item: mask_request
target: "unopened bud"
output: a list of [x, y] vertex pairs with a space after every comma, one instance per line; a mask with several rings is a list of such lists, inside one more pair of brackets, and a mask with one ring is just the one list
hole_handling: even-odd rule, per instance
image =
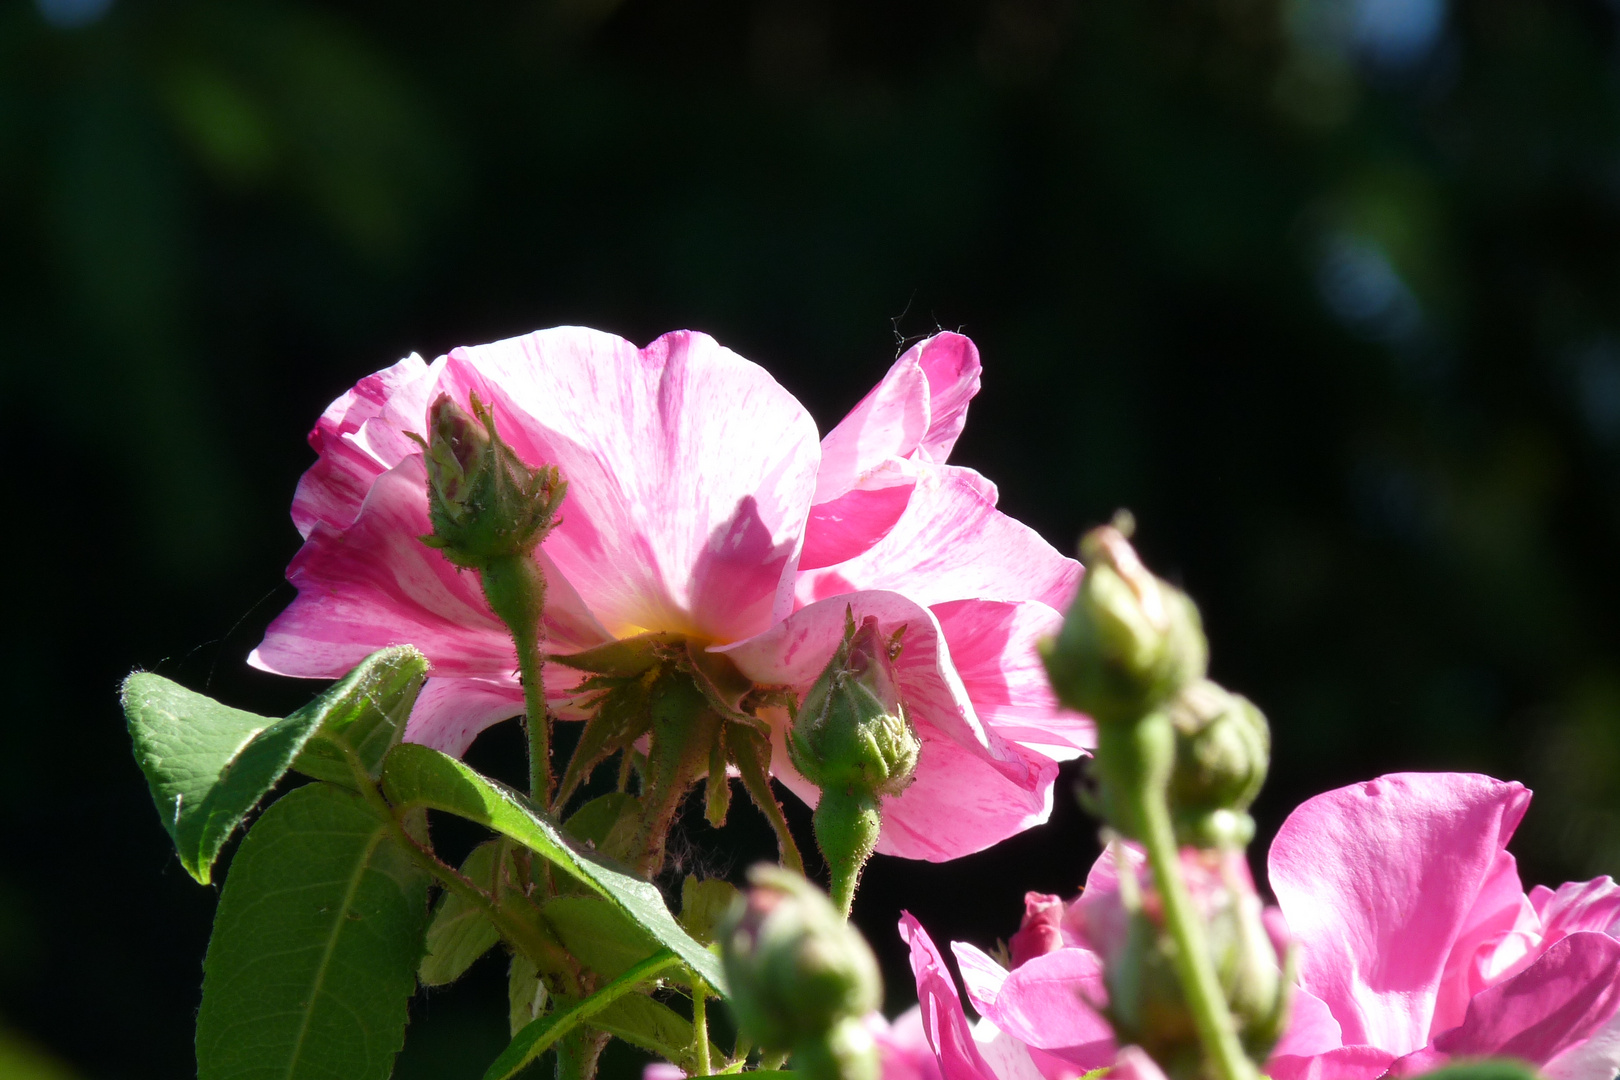
[[904, 713], [894, 662], [901, 648], [900, 632], [884, 638], [875, 617], [866, 617], [857, 630], [851, 613], [846, 615], [845, 637], [797, 711], [787, 742], [790, 760], [800, 773], [822, 791], [813, 820], [817, 841], [832, 871], [834, 900], [847, 915], [860, 871], [876, 844], [881, 826], [879, 798], [900, 794], [914, 777], [922, 744]]
[[1080, 552], [1087, 569], [1058, 636], [1043, 643], [1041, 653], [1054, 688], [1062, 703], [1103, 723], [1134, 720], [1157, 707], [1204, 674], [1208, 649], [1197, 610], [1185, 593], [1147, 571], [1127, 538], [1132, 526], [1128, 515], [1120, 514], [1113, 524], [1092, 529], [1081, 539]]
[[429, 417], [430, 439], [416, 439], [425, 449], [429, 483], [429, 515], [434, 531], [422, 541], [441, 550], [455, 565], [482, 569], [498, 558], [529, 555], [553, 525], [567, 487], [555, 466], [530, 467], [498, 436], [491, 411], [473, 395], [470, 414], [447, 395], [441, 395], [431, 406]]
[[721, 928], [722, 960], [733, 991], [729, 1001], [743, 1034], [767, 1051], [794, 1050], [795, 1061], [816, 1080], [874, 1080], [877, 1052], [868, 1032], [864, 1042], [852, 1036], [850, 1021], [858, 1022], [881, 1003], [882, 987], [876, 961], [866, 941], [842, 919], [825, 895], [797, 874], [773, 866], [757, 866], [749, 872], [750, 888]]
[[1250, 701], [1205, 679], [1187, 688], [1167, 710], [1176, 733], [1176, 756], [1168, 793], [1179, 841], [1201, 847], [1242, 847], [1253, 837], [1253, 821], [1246, 812], [1261, 789], [1269, 766], [1270, 734], [1263, 714]]
[[819, 787], [851, 789], [876, 795], [895, 795], [906, 788], [914, 774], [921, 745], [904, 713], [894, 661], [901, 647], [900, 636], [882, 637], [875, 617], [868, 616], [857, 629], [851, 615], [847, 615], [845, 637], [797, 711], [788, 741], [789, 756], [800, 774]]
[[[1118, 1042], [1141, 1044], [1173, 1080], [1200, 1075], [1203, 1051], [1194, 1019], [1175, 969], [1172, 940], [1164, 927], [1163, 905], [1155, 889], [1138, 884], [1135, 867], [1122, 867], [1120, 889], [1084, 894], [1073, 910], [1082, 938], [1103, 957], [1109, 997], [1107, 1010]], [[1228, 1003], [1245, 1051], [1255, 1060], [1263, 1060], [1286, 1026], [1290, 984], [1279, 966], [1279, 950], [1240, 850], [1206, 851], [1184, 848], [1181, 853], [1182, 873], [1205, 936], [1220, 988]]]

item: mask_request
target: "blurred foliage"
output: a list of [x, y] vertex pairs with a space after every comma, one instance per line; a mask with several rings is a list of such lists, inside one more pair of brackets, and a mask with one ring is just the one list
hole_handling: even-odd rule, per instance
[[[13, 688], [0, 814], [14, 847], [0, 873], [0, 1016], [92, 1076], [184, 1076], [212, 900], [170, 858], [117, 720], [116, 681], [138, 663], [271, 715], [298, 705], [309, 690], [247, 672], [241, 659], [289, 594], [278, 573], [297, 545], [284, 508], [309, 455], [300, 439], [322, 407], [357, 378], [398, 358], [572, 321], [645, 339], [693, 325], [766, 365], [828, 426], [874, 381], [903, 338], [961, 326], [983, 348], [987, 377], [957, 457], [1000, 483], [1004, 507], [1062, 545], [1122, 504], [1136, 510], [1148, 559], [1173, 571], [1205, 607], [1217, 677], [1267, 708], [1279, 755], [1258, 811], [1264, 832], [1306, 794], [1397, 768], [1471, 768], [1525, 781], [1539, 792], [1517, 848], [1529, 881], [1620, 871], [1620, 203], [1620, 22], [1603, 0], [895, 0], [532, 0], [469, 5], [170, 0], [37, 0], [0, 7], [0, 385], [11, 421], [14, 565], [5, 656]], [[876, 861], [856, 910], [905, 999], [892, 921], [906, 904], [941, 938], [985, 938], [1013, 929], [1023, 888], [1072, 891], [1092, 856], [1089, 827], [1061, 796], [1053, 824], [965, 862], [939, 867]], [[437, 1074], [463, 1001], [425, 999], [401, 1075]]]

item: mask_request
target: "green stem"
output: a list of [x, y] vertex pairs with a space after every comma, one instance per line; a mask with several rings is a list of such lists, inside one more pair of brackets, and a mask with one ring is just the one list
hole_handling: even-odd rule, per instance
[[541, 625], [546, 587], [543, 574], [530, 555], [512, 555], [490, 560], [481, 573], [481, 584], [492, 611], [506, 624], [514, 643], [525, 700], [525, 720], [529, 743], [530, 797], [541, 806], [551, 806], [554, 783], [551, 766], [550, 735], [551, 718], [545, 702], [543, 678], [543, 656], [540, 646]]
[[678, 962], [673, 953], [663, 950], [633, 967], [588, 997], [566, 1009], [537, 1018], [519, 1032], [508, 1047], [485, 1074], [485, 1080], [505, 1080], [517, 1074], [581, 1022], [603, 1009]]
[[1175, 946], [1171, 956], [1202, 1043], [1219, 1080], [1254, 1080], [1256, 1074], [1238, 1039], [1235, 1024], [1219, 982], [1200, 919], [1184, 881], [1165, 791], [1156, 785], [1144, 785], [1134, 793], [1141, 836], [1163, 908], [1164, 919]]
[[[456, 869], [442, 862], [431, 849], [411, 834], [398, 813], [387, 801], [355, 755], [349, 751], [348, 756], [361, 794], [376, 813], [389, 824], [391, 831], [411, 858], [443, 886], [480, 910], [492, 923], [505, 941], [540, 966], [550, 969], [577, 970], [577, 964], [559, 944], [548, 940], [537, 927], [515, 916]], [[504, 849], [500, 856], [504, 863]]]
[[693, 1021], [696, 1059], [699, 1076], [710, 1076], [712, 1071], [706, 1009], [708, 989], [702, 978], [693, 978], [692, 983]]

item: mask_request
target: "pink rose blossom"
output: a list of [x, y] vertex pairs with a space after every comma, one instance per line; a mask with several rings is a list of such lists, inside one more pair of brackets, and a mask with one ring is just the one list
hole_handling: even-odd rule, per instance
[[[1529, 803], [1524, 787], [1472, 774], [1396, 774], [1313, 797], [1289, 816], [1269, 851], [1270, 881], [1300, 961], [1291, 1022], [1264, 1069], [1273, 1080], [1369, 1080], [1416, 1075], [1456, 1057], [1509, 1056], [1529, 1061], [1554, 1080], [1611, 1080], [1620, 1066], [1620, 887], [1608, 878], [1524, 892], [1506, 845]], [[1108, 852], [1094, 865], [1079, 899], [1055, 909], [1055, 897], [1030, 893], [1010, 972], [971, 944], [953, 944], [968, 997], [984, 1020], [970, 1027], [943, 959], [913, 918], [904, 916], [900, 934], [910, 945], [926, 1029], [946, 1080], [1009, 1080], [1033, 1069], [1048, 1080], [1070, 1077], [1118, 1060], [1108, 1026], [1090, 1006], [1106, 1002], [1101, 955], [1118, 932], [1117, 868]], [[1000, 1055], [1015, 1065], [996, 1068], [982, 1048], [1005, 1038]], [[1275, 941], [1284, 935], [1274, 913], [1267, 921]]]
[[[300, 482], [291, 513], [306, 542], [287, 570], [300, 595], [272, 624], [250, 662], [274, 673], [331, 679], [386, 644], [414, 643], [433, 664], [405, 737], [460, 756], [480, 731], [523, 710], [512, 642], [484, 601], [476, 575], [461, 573], [418, 538], [429, 532], [424, 457], [408, 434], [424, 432], [428, 407], [439, 395], [488, 402], [501, 435], [529, 464], [556, 463], [569, 484], [559, 523], [535, 555], [549, 581], [544, 623], [547, 651], [563, 655], [650, 630], [682, 633], [726, 654], [754, 681], [806, 689], [837, 646], [849, 607], [858, 621], [875, 615], [885, 634], [906, 627], [899, 669], [906, 707], [924, 745], [915, 784], [887, 803], [880, 852], [942, 860], [978, 850], [1047, 818], [1057, 763], [1092, 744], [1090, 721], [1060, 710], [1045, 683], [1033, 642], [1054, 630], [1079, 578], [1079, 566], [995, 508], [996, 489], [975, 472], [944, 464], [979, 382], [978, 352], [961, 335], [941, 334], [909, 350], [822, 443], [804, 407], [762, 369], [700, 334], [677, 331], [640, 350], [611, 334], [566, 327], [452, 352], [428, 365], [415, 355], [361, 382], [326, 410], [309, 438], [320, 458]], [[579, 717], [578, 673], [552, 663], [545, 668], [546, 696], [563, 718]], [[790, 788], [812, 801], [818, 793], [793, 773], [779, 744], [773, 769]]]

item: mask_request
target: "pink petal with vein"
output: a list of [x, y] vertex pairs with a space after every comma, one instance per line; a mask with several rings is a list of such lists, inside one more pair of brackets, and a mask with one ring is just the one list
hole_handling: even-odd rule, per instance
[[1032, 530], [995, 509], [996, 489], [974, 470], [937, 465], [923, 470], [902, 517], [883, 539], [858, 556], [835, 565], [801, 574], [796, 589], [800, 605], [841, 593], [869, 589], [893, 589], [926, 605], [967, 598], [1019, 601], [1036, 600], [1061, 611], [1071, 600], [1079, 579], [1080, 564], [1061, 555]]
[[855, 557], [872, 547], [890, 531], [902, 516], [909, 502], [915, 482], [915, 471], [895, 463], [869, 479], [870, 483], [812, 507], [806, 525], [804, 546], [799, 565], [801, 571], [823, 568]]
[[931, 462], [942, 463], [946, 460], [965, 424], [968, 405], [980, 388], [981, 365], [978, 350], [966, 336], [944, 331], [913, 347], [902, 359], [913, 356], [927, 376], [929, 385], [929, 425], [919, 447]]
[[1577, 932], [1558, 941], [1522, 973], [1477, 995], [1470, 1003], [1463, 1024], [1435, 1038], [1432, 1050], [1421, 1051], [1397, 1062], [1394, 1072], [1406, 1076], [1442, 1063], [1447, 1057], [1509, 1056], [1537, 1064], [1549, 1061], [1597, 1033], [1620, 1009], [1620, 942], [1599, 933]]
[[870, 475], [893, 459], [910, 457], [921, 443], [929, 428], [929, 379], [910, 352], [897, 361], [873, 390], [869, 392], [821, 442], [821, 462], [813, 501], [820, 505], [864, 486]]
[[523, 688], [515, 679], [507, 680], [476, 678], [431, 678], [426, 681], [407, 724], [404, 741], [426, 745], [457, 758], [462, 757], [479, 733], [496, 723], [522, 714], [524, 710]]
[[985, 1060], [975, 1042], [953, 981], [936, 947], [915, 918], [908, 913], [903, 913], [899, 925], [900, 935], [910, 948], [910, 960], [916, 982], [922, 1027], [939, 1060], [943, 1080], [997, 1080], [997, 1075]]
[[1106, 1021], [1084, 1002], [1106, 1001], [1101, 959], [1085, 949], [1063, 949], [1034, 958], [1009, 972], [972, 945], [958, 942], [952, 945], [971, 1002], [981, 1015], [1022, 1042], [1055, 1055], [1084, 1072], [1107, 1065], [1116, 1055], [1112, 1032]]
[[1326, 1053], [1343, 1046], [1342, 1030], [1324, 1002], [1304, 990], [1295, 987], [1291, 1003], [1291, 1013], [1287, 1030], [1272, 1051], [1272, 1057], [1306, 1056]]
[[329, 406], [310, 433], [307, 440], [320, 457], [299, 481], [290, 514], [301, 536], [308, 537], [317, 522], [341, 530], [353, 521], [374, 479], [417, 450], [404, 433], [424, 431], [426, 411], [442, 361], [430, 366], [414, 353], [393, 366], [366, 377]]
[[[354, 523], [340, 531], [318, 523], [288, 569], [287, 578], [300, 590], [297, 598], [268, 628], [265, 639], [249, 658], [261, 670], [303, 677], [337, 678], [373, 651], [394, 644], [412, 644], [430, 658], [433, 675], [509, 678], [516, 668], [515, 652], [504, 625], [489, 611], [476, 574], [459, 572], [442, 555], [419, 540], [431, 528], [427, 516], [425, 469], [420, 455], [408, 458], [375, 480]], [[539, 552], [549, 580], [545, 624], [551, 649], [570, 652], [603, 642], [607, 636], [569, 584]]]
[[1612, 937], [1620, 937], [1620, 887], [1607, 875], [1589, 881], [1564, 883], [1555, 891], [1539, 885], [1531, 890], [1528, 899], [1542, 922], [1544, 938], [1549, 942], [1569, 933], [1585, 930], [1605, 933]]
[[923, 1029], [920, 1006], [914, 1006], [889, 1023], [877, 1012], [867, 1019], [879, 1048], [882, 1080], [942, 1080], [939, 1063]]
[[525, 461], [556, 463], [570, 484], [561, 522], [545, 542], [546, 552], [602, 622], [617, 637], [650, 629], [686, 632], [717, 641], [734, 641], [760, 632], [790, 609], [792, 582], [819, 462], [815, 425], [801, 405], [763, 370], [702, 334], [686, 331], [667, 334], [641, 350], [611, 334], [565, 327], [451, 352], [444, 381], [459, 401], [473, 390], [491, 404], [499, 429]]
[[1447, 958], [1467, 926], [1476, 900], [1498, 866], [1497, 857], [1528, 806], [1529, 793], [1521, 786], [1469, 774], [1396, 774], [1314, 797], [1293, 812], [1280, 830], [1270, 852], [1270, 883], [1301, 950], [1300, 984], [1328, 1004], [1347, 1042], [1372, 1044], [1400, 1055], [1425, 1046]]
[[956, 668], [981, 719], [1009, 739], [1061, 761], [1072, 758], [1096, 745], [1096, 727], [1089, 718], [1061, 707], [1054, 695], [1035, 646], [1042, 638], [1055, 634], [1062, 624], [1061, 614], [1039, 601], [1016, 602], [979, 600], [958, 600], [934, 605], [931, 609], [944, 632]]

